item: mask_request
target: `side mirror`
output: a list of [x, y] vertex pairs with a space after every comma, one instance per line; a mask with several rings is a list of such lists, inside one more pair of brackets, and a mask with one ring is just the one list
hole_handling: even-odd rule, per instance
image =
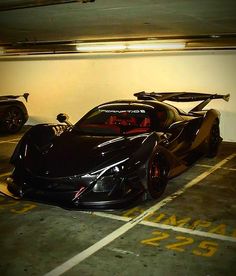
[[64, 123], [68, 125], [68, 126], [72, 126], [72, 125], [69, 121], [69, 116], [68, 115], [64, 113], [61, 113], [57, 115], [57, 119], [60, 123]]

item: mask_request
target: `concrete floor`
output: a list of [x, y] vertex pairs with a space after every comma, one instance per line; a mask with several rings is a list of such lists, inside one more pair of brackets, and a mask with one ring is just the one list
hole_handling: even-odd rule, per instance
[[[236, 275], [236, 187], [235, 183], [236, 171], [236, 144], [230, 143], [223, 143], [217, 158], [211, 159], [203, 158], [185, 173], [170, 181], [164, 196], [157, 201], [148, 201], [128, 210], [109, 212], [92, 212], [70, 211], [54, 206], [26, 201], [16, 200], [0, 195], [0, 242], [1, 246], [0, 275], [75, 275], [91, 276], [122, 275], [148, 275], [200, 275], [204, 276], [229, 275]], [[18, 140], [22, 133], [17, 135], [0, 137], [0, 183], [5, 186], [7, 174], [12, 169], [8, 162]]]

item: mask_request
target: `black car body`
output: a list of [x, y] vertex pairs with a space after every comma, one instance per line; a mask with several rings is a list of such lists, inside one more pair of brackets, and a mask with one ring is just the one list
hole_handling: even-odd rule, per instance
[[[200, 93], [149, 93], [142, 92], [134, 94], [138, 100], [119, 100], [100, 105], [89, 112], [73, 126], [69, 124], [66, 117], [62, 113], [58, 116], [61, 124], [55, 125], [42, 124], [32, 127], [23, 137], [17, 146], [11, 160], [15, 168], [8, 186], [9, 191], [18, 196], [44, 202], [48, 202], [70, 208], [87, 209], [105, 209], [124, 208], [137, 199], [146, 195], [152, 198], [158, 198], [164, 191], [168, 180], [184, 171], [200, 156], [205, 154], [211, 157], [216, 155], [221, 139], [219, 129], [219, 121], [220, 113], [214, 109], [202, 110], [205, 105], [211, 100], [221, 98], [228, 100], [230, 95], [216, 95]], [[202, 101], [188, 113], [182, 111], [169, 104], [163, 102], [167, 100], [176, 101]], [[64, 126], [62, 122], [68, 123]]]
[[24, 93], [23, 95], [15, 96], [14, 95], [0, 96], [0, 131], [6, 133], [10, 133], [10, 134], [18, 132], [26, 122], [28, 119], [28, 113], [26, 108], [23, 102], [22, 102], [16, 99], [23, 96], [26, 101], [27, 101], [29, 94], [30, 93]]

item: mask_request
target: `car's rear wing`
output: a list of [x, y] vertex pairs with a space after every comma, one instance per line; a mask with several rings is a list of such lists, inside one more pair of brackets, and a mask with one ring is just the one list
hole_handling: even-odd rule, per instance
[[0, 101], [3, 100], [16, 99], [20, 97], [23, 97], [26, 101], [27, 102], [28, 101], [29, 93], [25, 93], [22, 95], [8, 95], [0, 96]]
[[134, 96], [139, 100], [149, 100], [166, 101], [164, 100], [179, 102], [187, 102], [202, 101], [200, 104], [193, 108], [190, 112], [199, 111], [203, 109], [211, 100], [216, 99], [224, 99], [225, 101], [229, 101], [230, 95], [230, 94], [223, 95], [217, 94], [213, 94], [193, 92], [152, 92], [148, 93], [148, 92], [143, 91], [141, 92], [135, 93]]

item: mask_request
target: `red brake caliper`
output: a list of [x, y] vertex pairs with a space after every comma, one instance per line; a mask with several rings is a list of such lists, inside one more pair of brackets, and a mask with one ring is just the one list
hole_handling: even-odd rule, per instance
[[153, 177], [159, 177], [160, 173], [159, 168], [157, 162], [154, 163], [153, 173]]

